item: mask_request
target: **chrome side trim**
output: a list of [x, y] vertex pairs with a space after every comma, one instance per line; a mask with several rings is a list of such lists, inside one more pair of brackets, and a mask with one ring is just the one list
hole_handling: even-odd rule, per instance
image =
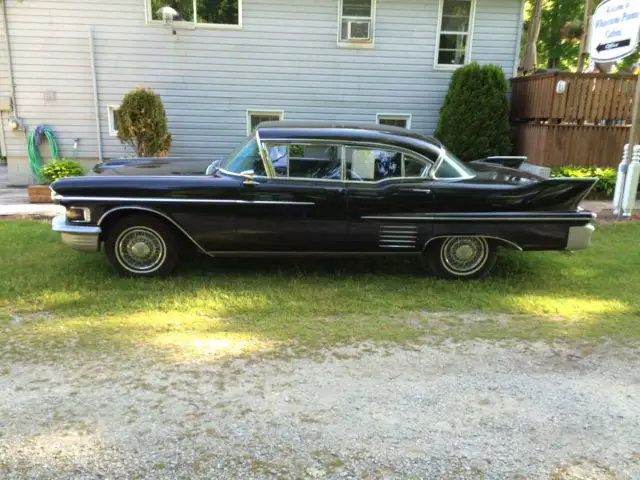
[[183, 233], [202, 253], [209, 255], [209, 252], [202, 247], [193, 237], [172, 218], [164, 213], [154, 209], [145, 207], [135, 206], [124, 206], [120, 207], [117, 207], [107, 211], [100, 218], [97, 223], [100, 226], [107, 217], [113, 213], [120, 211], [130, 210], [143, 211], [151, 213], [158, 215], [162, 217], [171, 223]]
[[101, 231], [100, 227], [96, 226], [79, 225], [75, 225], [67, 222], [65, 215], [58, 215], [52, 219], [52, 230], [61, 234], [61, 238], [63, 243], [78, 251], [91, 252], [97, 252], [99, 249], [99, 238]]
[[398, 226], [388, 225], [381, 225], [379, 230], [378, 247], [386, 249], [396, 249], [400, 248], [409, 249], [413, 249], [416, 247], [418, 235], [418, 227], [414, 225], [402, 225]]
[[54, 200], [59, 201], [75, 201], [112, 203], [113, 202], [134, 203], [138, 202], [151, 203], [172, 203], [217, 204], [232, 204], [277, 205], [315, 205], [315, 202], [304, 202], [282, 201], [272, 200], [274, 201], [259, 201], [237, 200], [215, 199], [160, 198], [144, 197], [101, 197], [79, 196], [70, 196], [66, 197], [61, 195], [56, 195]]
[[571, 251], [585, 249], [591, 246], [591, 238], [595, 228], [593, 224], [586, 224], [588, 225], [581, 226], [569, 227], [567, 242], [565, 249]]
[[468, 214], [436, 214], [421, 216], [366, 216], [360, 217], [364, 220], [403, 221], [505, 221], [538, 222], [573, 221], [582, 220], [587, 221], [595, 219], [595, 214], [583, 212], [572, 216], [548, 214], [525, 215], [519, 214], [506, 214], [493, 216]]
[[213, 251], [207, 252], [209, 256], [214, 257], [304, 257], [360, 257], [383, 256], [388, 256], [392, 255], [405, 256], [411, 255], [416, 256], [421, 254], [416, 250], [405, 250], [403, 251], [384, 251], [362, 252], [313, 252], [299, 251], [295, 252], [287, 251], [277, 252], [279, 251]]
[[423, 250], [427, 248], [430, 243], [436, 240], [445, 238], [458, 237], [481, 237], [487, 239], [491, 239], [503, 242], [512, 246], [519, 251], [523, 251], [522, 247], [521, 247], [513, 241], [507, 240], [501, 237], [494, 236], [488, 235], [440, 235], [442, 236], [431, 237], [424, 245]]

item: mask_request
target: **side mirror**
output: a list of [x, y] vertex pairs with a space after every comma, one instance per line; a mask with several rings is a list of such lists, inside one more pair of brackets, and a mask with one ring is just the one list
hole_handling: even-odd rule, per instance
[[254, 170], [247, 170], [240, 172], [240, 175], [244, 177], [243, 184], [244, 185], [253, 185], [257, 183], [254, 180]]
[[214, 160], [207, 168], [205, 174], [205, 175], [210, 176], [214, 175], [219, 169], [221, 164], [220, 160]]

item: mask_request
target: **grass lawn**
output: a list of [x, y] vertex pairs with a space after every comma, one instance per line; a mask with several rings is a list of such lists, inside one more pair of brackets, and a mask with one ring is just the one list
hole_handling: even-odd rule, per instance
[[424, 276], [413, 260], [230, 260], [203, 259], [181, 267], [171, 279], [123, 279], [113, 276], [103, 255], [77, 253], [64, 246], [45, 221], [0, 221], [0, 355], [45, 359], [74, 354], [120, 353], [129, 354], [157, 352], [177, 360], [271, 349], [285, 341], [303, 348], [361, 341], [412, 341], [428, 336], [436, 338], [541, 339], [610, 337], [620, 341], [640, 339], [640, 222], [602, 226], [595, 232], [593, 248], [569, 256], [558, 252], [532, 253], [502, 252], [492, 278], [474, 282], [451, 282]]

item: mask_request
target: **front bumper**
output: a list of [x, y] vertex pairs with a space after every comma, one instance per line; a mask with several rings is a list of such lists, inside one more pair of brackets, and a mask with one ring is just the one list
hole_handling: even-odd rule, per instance
[[593, 224], [588, 224], [583, 226], [579, 226], [569, 227], [569, 232], [565, 249], [571, 251], [585, 249], [591, 245], [591, 238], [595, 228]]
[[52, 222], [52, 227], [53, 231], [61, 233], [62, 242], [76, 250], [87, 252], [97, 252], [99, 249], [99, 240], [101, 228], [97, 226], [81, 225], [72, 224], [67, 222], [65, 215], [55, 216]]

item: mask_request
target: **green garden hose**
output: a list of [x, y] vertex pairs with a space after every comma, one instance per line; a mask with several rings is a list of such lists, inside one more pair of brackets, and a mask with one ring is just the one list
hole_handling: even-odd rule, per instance
[[29, 131], [27, 135], [27, 144], [28, 158], [32, 174], [35, 181], [41, 183], [43, 180], [40, 170], [44, 164], [41, 157], [39, 149], [43, 133], [46, 138], [50, 149], [51, 160], [57, 160], [59, 157], [58, 146], [53, 132], [43, 125], [39, 125], [39, 126]]

